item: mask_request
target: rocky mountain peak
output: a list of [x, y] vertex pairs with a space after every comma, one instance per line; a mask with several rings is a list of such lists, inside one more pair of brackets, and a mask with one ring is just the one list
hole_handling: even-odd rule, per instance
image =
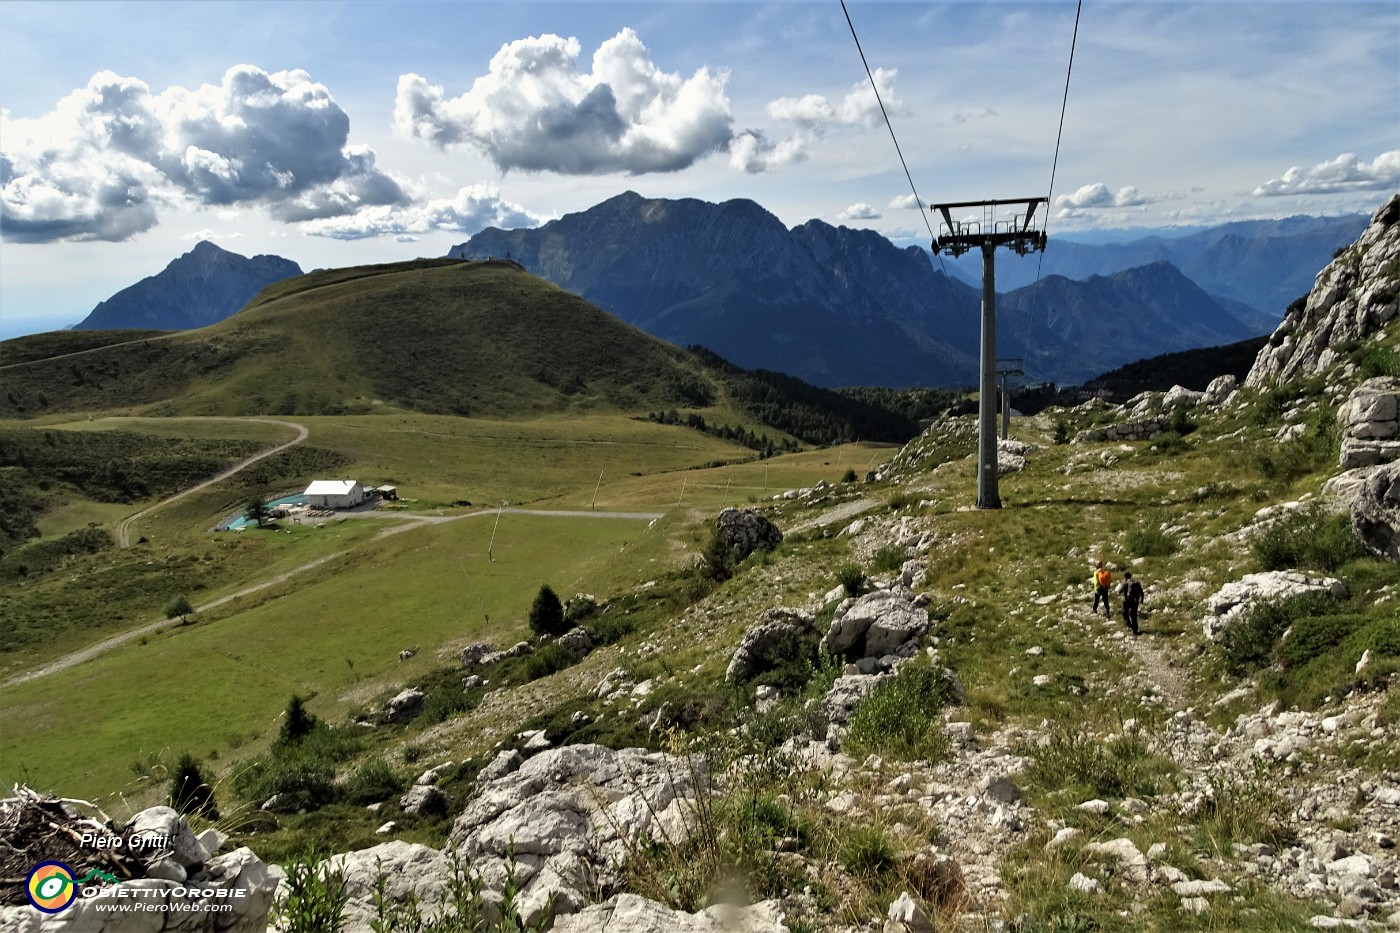
[[1334, 260], [1319, 274], [1304, 304], [1292, 306], [1261, 352], [1246, 380], [1246, 386], [1262, 387], [1300, 380], [1325, 373], [1345, 361], [1345, 348], [1369, 340], [1394, 321], [1400, 306], [1400, 211], [1400, 194], [1395, 194], [1373, 216], [1370, 224], [1353, 246], [1340, 251]]
[[124, 289], [98, 305], [76, 328], [81, 330], [143, 328], [181, 330], [201, 327], [221, 321], [241, 308], [268, 285], [303, 273], [296, 263], [278, 256], [263, 254], [249, 258], [226, 250], [209, 240], [201, 240], [191, 250], [172, 261], [159, 273]]

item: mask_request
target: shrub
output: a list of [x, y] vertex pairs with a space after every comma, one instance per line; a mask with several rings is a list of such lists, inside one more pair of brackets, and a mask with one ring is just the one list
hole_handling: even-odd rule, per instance
[[567, 631], [563, 606], [558, 596], [548, 584], [543, 584], [537, 594], [529, 611], [529, 628], [538, 635], [558, 636]]
[[170, 788], [171, 807], [180, 813], [188, 815], [197, 814], [212, 820], [219, 820], [219, 814], [211, 788], [204, 777], [197, 761], [190, 754], [183, 754], [179, 760]]
[[862, 704], [856, 708], [849, 721], [846, 745], [853, 755], [874, 753], [903, 760], [939, 760], [947, 751], [947, 741], [941, 727], [941, 712], [951, 693], [951, 685], [942, 672], [925, 663], [908, 663], [893, 677], [880, 684]]
[[1252, 772], [1242, 773], [1231, 770], [1222, 770], [1206, 775], [1210, 791], [1196, 816], [1202, 827], [1220, 851], [1229, 851], [1234, 842], [1264, 842], [1281, 848], [1296, 844], [1297, 835], [1290, 824], [1292, 806], [1283, 793], [1284, 784], [1255, 759]]
[[565, 669], [576, 663], [576, 657], [571, 650], [557, 643], [552, 643], [542, 647], [529, 656], [526, 661], [526, 671], [528, 679], [533, 681]]
[[1063, 416], [1057, 416], [1054, 421], [1053, 443], [1057, 445], [1067, 444], [1070, 440], [1068, 423]]
[[295, 812], [299, 810], [316, 810], [336, 800], [335, 771], [333, 765], [317, 757], [300, 755], [280, 756], [272, 755], [256, 761], [235, 778], [235, 788], [245, 797], [255, 803], [261, 803], [275, 796], [279, 797], [279, 809]]
[[308, 858], [300, 858], [286, 866], [286, 896], [276, 904], [277, 929], [290, 933], [339, 933], [343, 927], [345, 910], [349, 897], [346, 880], [341, 874], [316, 865]]
[[878, 826], [861, 825], [854, 828], [843, 837], [838, 854], [838, 862], [852, 875], [868, 880], [892, 869], [896, 862], [895, 846], [886, 832]]
[[704, 578], [717, 583], [731, 578], [738, 563], [738, 552], [725, 538], [712, 531], [701, 549], [702, 561], [698, 569]]
[[1279, 643], [1275, 652], [1276, 659], [1286, 668], [1299, 667], [1320, 656], [1339, 645], [1365, 621], [1360, 615], [1324, 615], [1305, 617], [1296, 621], [1286, 637]]
[[1190, 449], [1190, 445], [1186, 442], [1180, 433], [1174, 430], [1165, 430], [1152, 439], [1153, 446], [1160, 452], [1173, 453], [1181, 453]]
[[1366, 347], [1360, 354], [1357, 361], [1361, 378], [1366, 379], [1383, 376], [1400, 377], [1400, 353], [1394, 349], [1372, 345]]
[[395, 772], [383, 758], [373, 757], [360, 764], [345, 783], [344, 796], [349, 803], [363, 806], [383, 801], [396, 794], [402, 793], [406, 789], [407, 781]]
[[1179, 541], [1160, 527], [1166, 522], [1165, 517], [1159, 514], [1149, 519], [1147, 523], [1130, 530], [1125, 537], [1125, 546], [1129, 553], [1138, 557], [1166, 557], [1176, 553], [1180, 546]]
[[1188, 435], [1195, 431], [1198, 426], [1196, 422], [1192, 420], [1185, 408], [1178, 408], [1172, 413], [1168, 424], [1170, 431], [1174, 432], [1181, 437]]
[[1320, 505], [1313, 503], [1277, 520], [1255, 534], [1251, 541], [1251, 551], [1257, 563], [1265, 570], [1306, 569], [1320, 571], [1332, 571], [1365, 553], [1364, 548], [1353, 532], [1347, 516], [1327, 514]]
[[847, 563], [838, 568], [836, 574], [837, 582], [843, 586], [848, 596], [857, 596], [865, 592], [868, 580], [864, 571], [857, 565], [853, 563]]
[[893, 572], [901, 569], [907, 557], [907, 549], [901, 545], [894, 543], [890, 543], [879, 548], [872, 556], [872, 569], [876, 572]]
[[166, 606], [165, 613], [167, 619], [180, 619], [182, 624], [189, 624], [194, 613], [193, 607], [189, 599], [184, 595], [178, 595]]
[[858, 478], [854, 468], [848, 468], [843, 475], [841, 481], [844, 484], [848, 484], [856, 482]]
[[1240, 677], [1267, 665], [1271, 662], [1274, 647], [1283, 633], [1299, 619], [1326, 614], [1336, 608], [1338, 601], [1326, 593], [1306, 593], [1280, 600], [1260, 603], [1253, 606], [1244, 618], [1225, 629], [1221, 639], [1224, 660], [1229, 673]]
[[1082, 786], [1100, 798], [1157, 794], [1166, 763], [1152, 756], [1145, 741], [1137, 736], [1119, 736], [1112, 740], [1105, 740], [1077, 731], [1056, 728], [1043, 744], [1031, 750], [1033, 761], [1028, 773], [1032, 781], [1047, 789]]
[[422, 716], [425, 721], [432, 723], [441, 723], [452, 717], [473, 709], [477, 703], [476, 698], [453, 686], [446, 685], [440, 689], [430, 691], [427, 696]]

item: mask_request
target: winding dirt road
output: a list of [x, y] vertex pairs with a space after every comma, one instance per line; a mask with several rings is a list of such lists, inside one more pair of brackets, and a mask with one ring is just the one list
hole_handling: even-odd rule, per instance
[[123, 519], [118, 526], [117, 535], [119, 546], [124, 549], [130, 548], [130, 527], [138, 519], [196, 492], [229, 478], [253, 464], [304, 442], [309, 435], [309, 431], [303, 424], [266, 418], [230, 418], [211, 417], [206, 420], [250, 421], [278, 425], [293, 429], [297, 435], [291, 440], [247, 458], [218, 474], [139, 511]]

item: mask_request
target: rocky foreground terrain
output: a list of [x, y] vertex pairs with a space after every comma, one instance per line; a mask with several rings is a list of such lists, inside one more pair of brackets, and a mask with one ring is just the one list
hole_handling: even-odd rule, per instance
[[[134, 871], [149, 888], [248, 886], [235, 914], [103, 915], [88, 897], [51, 922], [26, 905], [2, 908], [0, 931], [508, 929], [647, 931], [1207, 930], [1400, 929], [1400, 373], [1385, 373], [1400, 341], [1400, 194], [1320, 276], [1308, 300], [1285, 319], [1242, 386], [1222, 378], [1205, 392], [1148, 393], [1117, 407], [1095, 401], [1021, 422], [1000, 453], [1007, 508], [994, 517], [969, 509], [971, 422], [942, 419], [861, 482], [790, 491], [752, 509], [727, 511], [713, 525], [735, 562], [726, 580], [659, 630], [599, 647], [585, 628], [559, 638], [578, 660], [552, 676], [490, 694], [471, 712], [415, 734], [394, 760], [436, 760], [404, 795], [375, 805], [385, 843], [306, 864], [264, 868], [247, 847], [220, 856], [221, 834], [193, 836], [177, 817], [169, 835], [186, 841]], [[1141, 636], [1090, 610], [1089, 571], [1099, 559], [1147, 585]], [[397, 815], [436, 809], [453, 815], [446, 846], [398, 840]], [[652, 750], [568, 739], [606, 722], [644, 728]], [[525, 642], [504, 652], [476, 645], [462, 655], [468, 689], [477, 688]], [[720, 728], [688, 728], [709, 699], [742, 690], [744, 708]], [[1291, 599], [1333, 601], [1273, 633], [1263, 622]], [[1356, 557], [1332, 562], [1305, 547], [1339, 527]], [[311, 893], [344, 882], [342, 920], [314, 913]], [[413, 721], [423, 693], [406, 684], [381, 721]], [[48, 803], [55, 822], [95, 820], [81, 805]], [[463, 790], [447, 779], [468, 756], [483, 763]], [[527, 720], [553, 709], [563, 724], [525, 730]], [[21, 795], [0, 808], [4, 821], [34, 804]], [[810, 648], [807, 675], [777, 677]]]

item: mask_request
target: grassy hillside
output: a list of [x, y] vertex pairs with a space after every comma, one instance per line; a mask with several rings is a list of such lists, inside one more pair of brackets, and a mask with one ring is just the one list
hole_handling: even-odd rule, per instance
[[852, 400], [775, 374], [748, 374], [710, 354], [686, 351], [650, 336], [506, 261], [468, 262], [444, 259], [321, 271], [272, 285], [241, 311], [217, 325], [178, 334], [131, 334], [108, 347], [72, 338], [25, 338], [3, 348], [15, 364], [0, 367], [0, 417], [42, 419], [56, 414], [97, 411], [159, 415], [343, 415], [399, 408], [428, 413], [503, 419], [562, 412], [707, 412], [709, 422], [752, 433], [752, 447], [778, 447], [794, 438], [810, 443], [832, 443], [861, 438], [902, 442], [918, 430], [912, 420], [867, 401]]

